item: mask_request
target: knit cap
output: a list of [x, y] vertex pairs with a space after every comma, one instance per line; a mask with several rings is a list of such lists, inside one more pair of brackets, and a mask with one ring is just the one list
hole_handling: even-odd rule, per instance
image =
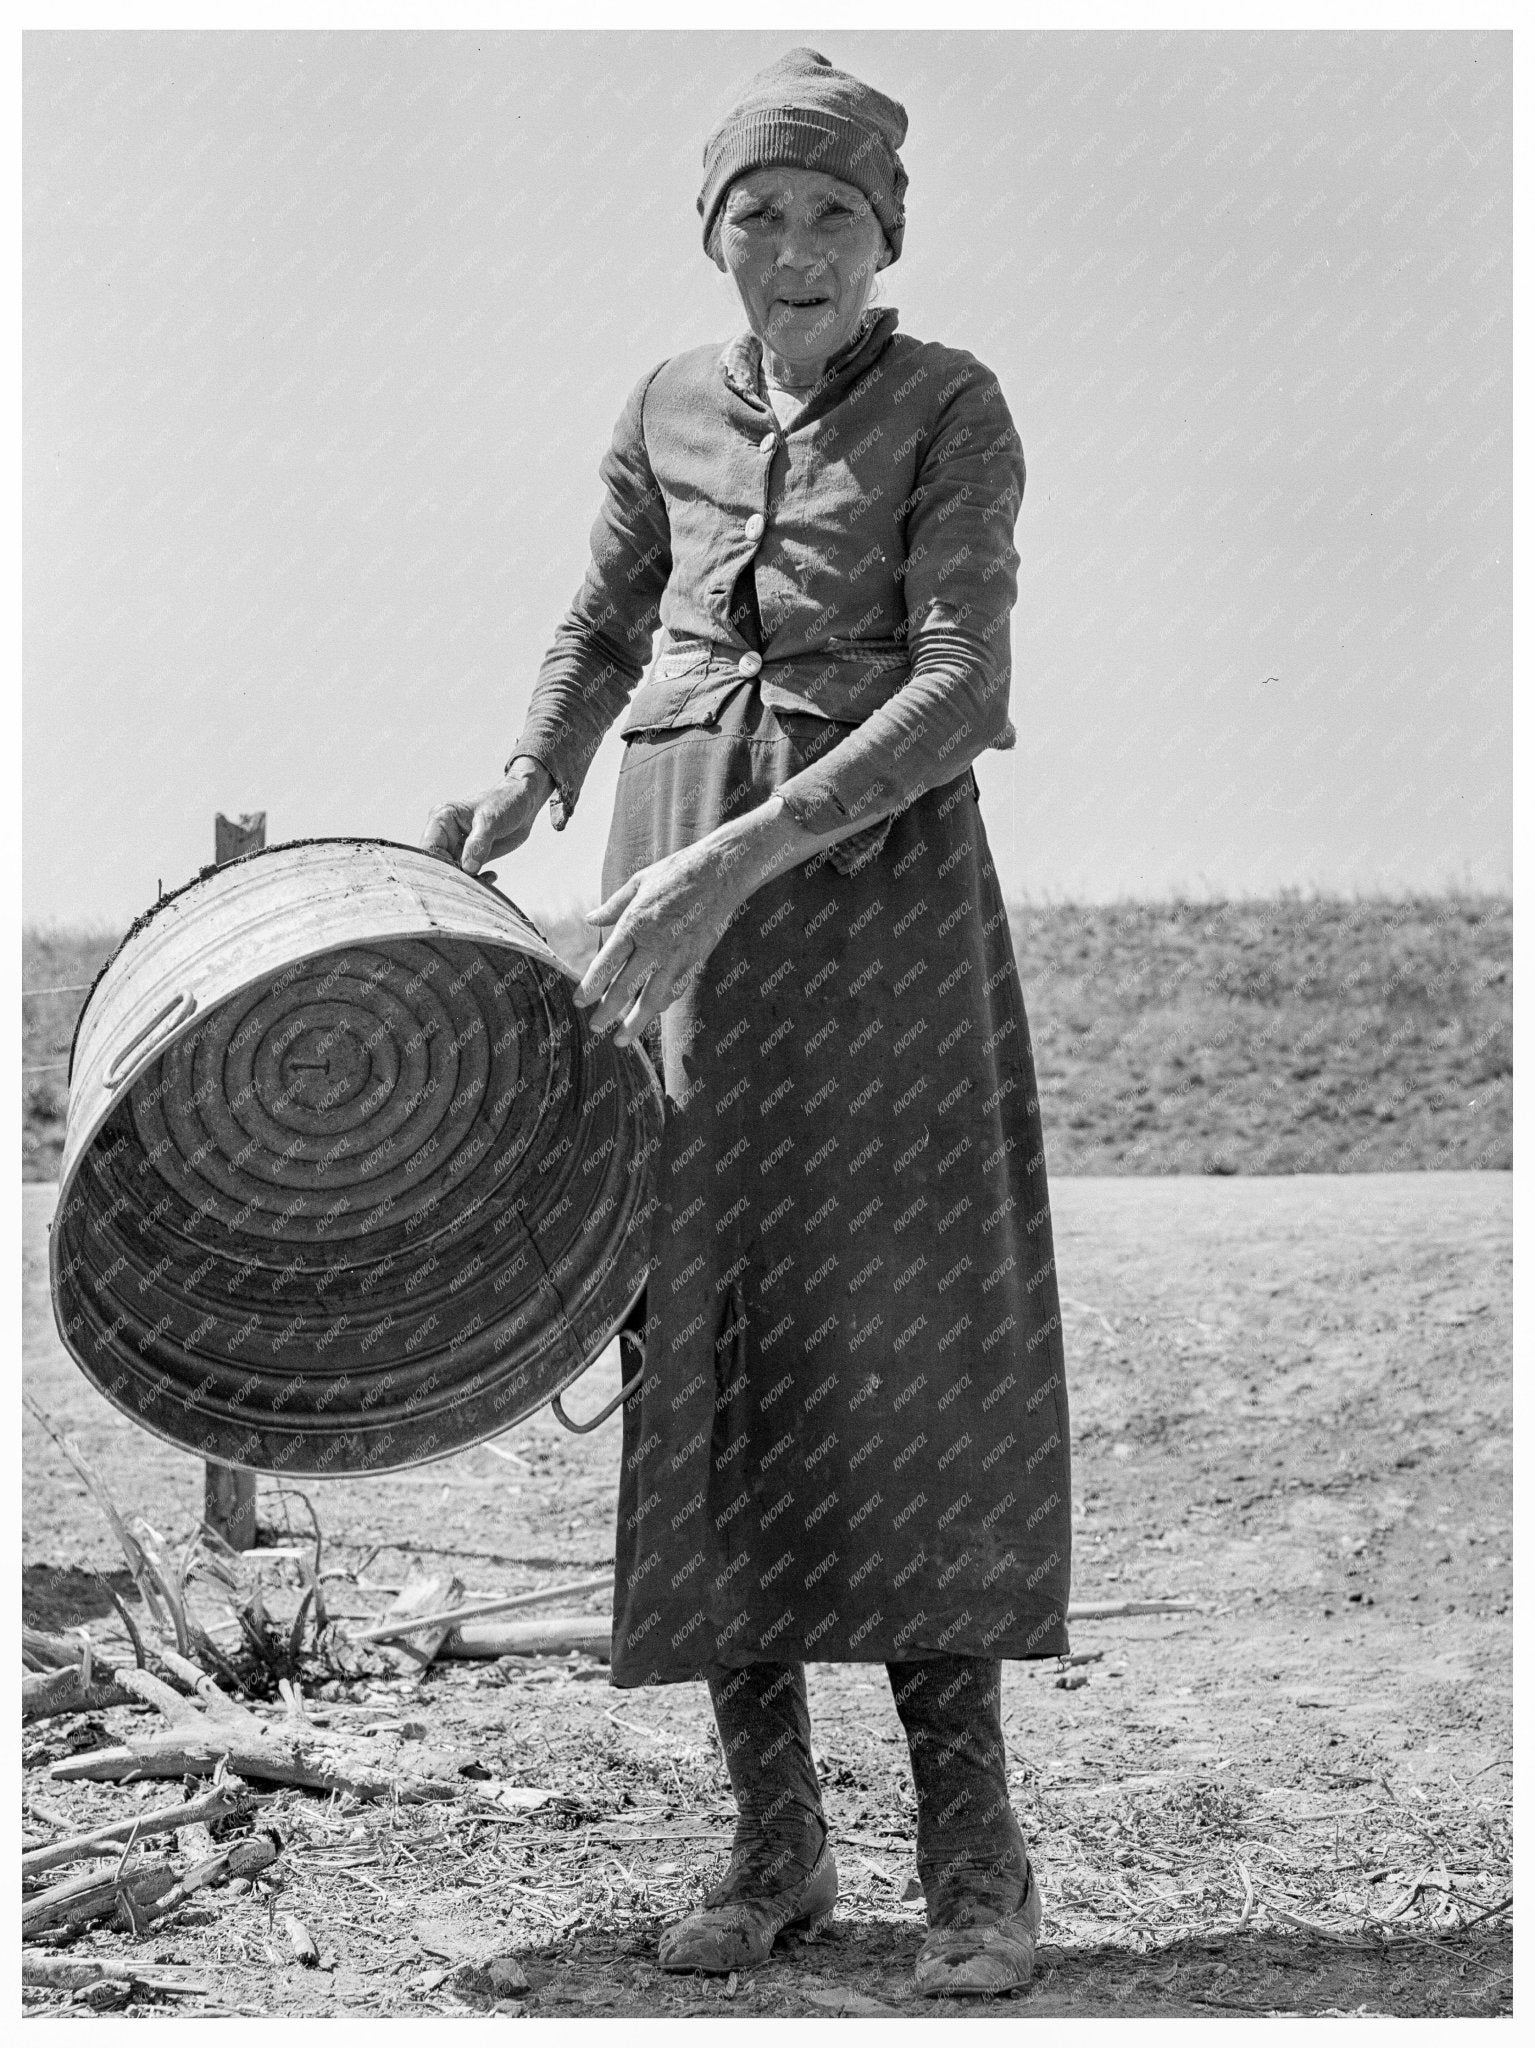
[[893, 259], [899, 257], [903, 238], [907, 176], [897, 151], [907, 132], [907, 115], [902, 104], [833, 65], [818, 51], [803, 46], [794, 48], [755, 76], [740, 101], [704, 145], [704, 184], [697, 201], [706, 250], [729, 186], [747, 171], [778, 164], [818, 170], [853, 184], [866, 196], [890, 244]]

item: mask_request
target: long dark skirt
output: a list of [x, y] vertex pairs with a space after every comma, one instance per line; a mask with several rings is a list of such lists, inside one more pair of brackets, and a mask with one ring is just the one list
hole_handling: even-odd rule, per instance
[[[888, 1662], [937, 1653], [1032, 1659], [1065, 1652], [1071, 1532], [1068, 1407], [1046, 1173], [1030, 1039], [1006, 916], [969, 770], [899, 814], [882, 849], [850, 875], [820, 856], [759, 889], [721, 939], [690, 993], [667, 1010], [649, 1041], [668, 1095], [646, 1295], [644, 1391], [625, 1406], [617, 1534], [613, 1680], [622, 1687], [695, 1678], [711, 1663], [804, 1660]], [[766, 708], [751, 683], [707, 723], [628, 738], [602, 878], [605, 896], [641, 867], [758, 803], [848, 728]]]

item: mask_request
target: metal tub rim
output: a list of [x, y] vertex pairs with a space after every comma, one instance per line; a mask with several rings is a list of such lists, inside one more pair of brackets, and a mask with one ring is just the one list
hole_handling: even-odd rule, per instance
[[[257, 1002], [272, 980], [274, 959], [284, 970], [372, 943], [387, 955], [390, 945], [412, 941], [516, 952], [536, 970], [551, 970], [568, 988], [581, 974], [559, 955], [533, 919], [498, 888], [417, 847], [362, 835], [330, 835], [282, 842], [206, 869], [174, 891], [165, 893], [133, 924], [97, 974], [77, 1019], [70, 1057], [72, 1109], [87, 1088], [96, 1093], [66, 1136], [55, 1223], [50, 1233], [50, 1273], [56, 1321], [67, 1349], [102, 1395], [158, 1438], [186, 1451], [196, 1449], [188, 1437], [162, 1425], [127, 1398], [114, 1396], [101, 1362], [111, 1360], [111, 1332], [89, 1364], [67, 1330], [64, 1264], [68, 1255], [72, 1273], [78, 1261], [66, 1248], [66, 1210], [81, 1197], [80, 1172], [111, 1116], [153, 1068], [226, 1006], [254, 990]], [[252, 1419], [250, 1442], [259, 1429], [282, 1457], [244, 1460], [263, 1470], [292, 1473], [386, 1471], [436, 1461], [512, 1429], [551, 1396], [557, 1398], [604, 1353], [644, 1293], [647, 1275], [642, 1263], [625, 1268], [650, 1207], [646, 1197], [651, 1175], [636, 1183], [629, 1163], [630, 1184], [618, 1181], [617, 1237], [596, 1240], [596, 1254], [587, 1265], [570, 1265], [583, 1241], [578, 1231], [555, 1261], [559, 1271], [570, 1267], [579, 1283], [558, 1313], [564, 1335], [544, 1337], [527, 1359], [540, 1391], [501, 1423], [423, 1451], [407, 1445], [364, 1463], [317, 1464], [299, 1441], [319, 1446], [331, 1436], [361, 1446], [388, 1434], [365, 1417], [338, 1416], [335, 1430], [326, 1432], [325, 1417], [303, 1412]], [[274, 884], [304, 873], [303, 854], [327, 851], [379, 855], [382, 861], [360, 872], [356, 896], [342, 898], [355, 914], [336, 928], [308, 932], [301, 944], [276, 936], [275, 917], [263, 932], [264, 959], [245, 951], [243, 930], [211, 937], [189, 925], [186, 965], [175, 961], [176, 931], [167, 942], [171, 962], [197, 995], [179, 1015], [171, 1004], [163, 1022], [155, 1015], [129, 1043], [106, 1057], [110, 1030], [93, 1046], [91, 1025], [101, 1022], [99, 1002], [130, 949], [168, 912], [202, 892], [238, 889], [241, 872], [257, 869], [274, 875]], [[619, 1060], [619, 1094], [599, 1131], [616, 1149], [602, 1185], [612, 1188], [611, 1171], [634, 1145], [644, 1145], [639, 1164], [649, 1157], [664, 1116], [664, 1092], [644, 1046], [614, 1047], [598, 1040], [605, 1055]], [[412, 902], [410, 869], [460, 897], [469, 914], [461, 930], [454, 923], [452, 908]], [[155, 956], [134, 954], [144, 987], [127, 984], [127, 1022], [138, 1021], [133, 1006], [155, 1001]], [[595, 1042], [582, 1013], [570, 1006], [584, 1072]], [[522, 1370], [523, 1352], [507, 1354], [518, 1362], [507, 1366], [496, 1351], [492, 1362], [509, 1374]], [[586, 1130], [594, 1111], [578, 1099], [577, 1116]], [[591, 1337], [579, 1336], [570, 1316], [580, 1321], [585, 1308]], [[274, 885], [272, 902], [256, 905], [257, 926], [281, 893]], [[455, 1229], [481, 1206], [473, 1203], [448, 1226]], [[83, 1285], [73, 1298], [77, 1328], [84, 1298]], [[558, 1303], [568, 1282], [550, 1282]], [[554, 988], [544, 979], [545, 996], [533, 1000], [548, 1004]], [[324, 882], [323, 861], [315, 861], [322, 887]], [[82, 1222], [70, 1242], [77, 1250]], [[494, 1385], [482, 1373], [475, 1385]]]

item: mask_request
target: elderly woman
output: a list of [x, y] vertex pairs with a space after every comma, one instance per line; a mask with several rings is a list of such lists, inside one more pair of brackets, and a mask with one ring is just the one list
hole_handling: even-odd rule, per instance
[[725, 1972], [764, 1960], [780, 1932], [830, 1915], [838, 1883], [811, 1747], [804, 1660], [883, 1662], [910, 1746], [928, 1927], [915, 1978], [931, 1994], [1005, 1991], [1029, 1977], [1041, 1923], [1038, 1889], [1008, 1797], [999, 1662], [1064, 1652], [1071, 1530], [1067, 1402], [1041, 1129], [1026, 1014], [971, 762], [987, 746], [1008, 745], [1009, 638], [1024, 460], [997, 379], [967, 351], [903, 335], [894, 308], [869, 309], [874, 276], [902, 252], [904, 109], [805, 48], [762, 72], [705, 146], [703, 248], [739, 289], [747, 332], [664, 360], [639, 380], [617, 420], [586, 580], [555, 635], [502, 783], [434, 813], [425, 843], [471, 871], [523, 843], [545, 798], [562, 829], [602, 736], [618, 718], [625, 749], [595, 922], [612, 928], [576, 993], [594, 1028], [649, 1047], [668, 1098], [646, 1291], [631, 1322], [644, 1341], [645, 1379], [623, 1413], [612, 1678], [621, 1687], [706, 1678], [740, 1815], [727, 1875], [660, 1943], [666, 1968]]

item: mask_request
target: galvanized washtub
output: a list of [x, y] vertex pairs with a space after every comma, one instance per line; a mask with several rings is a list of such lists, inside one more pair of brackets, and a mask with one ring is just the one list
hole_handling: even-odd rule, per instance
[[644, 1289], [663, 1096], [644, 1052], [597, 1037], [570, 998], [577, 976], [507, 897], [419, 849], [356, 837], [284, 844], [207, 871], [141, 918], [96, 981], [76, 1028], [59, 1200], [49, 1247], [54, 1311], [65, 1345], [104, 1396], [155, 1434], [206, 1457], [263, 1471], [313, 1475], [380, 1471], [416, 1464], [496, 1435], [566, 1388], [601, 1353]]

